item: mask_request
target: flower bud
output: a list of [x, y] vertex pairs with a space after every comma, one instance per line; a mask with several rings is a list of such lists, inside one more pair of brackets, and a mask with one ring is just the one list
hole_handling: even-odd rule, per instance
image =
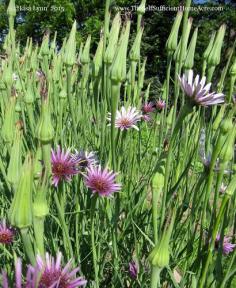
[[142, 36], [143, 32], [143, 28], [142, 28], [138, 30], [136, 37], [130, 52], [130, 60], [133, 61], [138, 62], [140, 58], [140, 49]]
[[177, 14], [171, 30], [171, 32], [166, 43], [166, 48], [168, 52], [174, 52], [176, 50], [178, 41], [178, 35], [180, 24], [182, 19], [183, 13], [182, 11], [178, 11], [178, 13]]
[[223, 118], [225, 110], [225, 105], [222, 105], [219, 112], [218, 113], [214, 121], [212, 127], [214, 131], [215, 129], [215, 132], [218, 128]]
[[32, 79], [29, 78], [28, 81], [27, 88], [26, 92], [24, 96], [24, 102], [27, 104], [33, 104], [34, 100], [33, 82]]
[[4, 119], [1, 133], [4, 141], [8, 143], [10, 143], [13, 141], [15, 134], [15, 111], [16, 99], [15, 97], [11, 97], [7, 106]]
[[63, 59], [64, 63], [68, 66], [73, 66], [75, 62], [76, 58], [76, 20], [73, 25], [67, 42], [65, 46], [64, 55]]
[[236, 187], [236, 175], [234, 175], [231, 180], [229, 184], [226, 189], [225, 193], [229, 195], [230, 196], [231, 196], [235, 193]]
[[42, 106], [40, 118], [36, 129], [36, 136], [40, 141], [44, 142], [48, 142], [52, 140], [54, 136], [54, 129], [52, 125], [51, 119], [50, 106], [49, 100], [47, 97], [46, 99], [42, 99]]
[[80, 61], [83, 64], [88, 64], [90, 61], [90, 48], [91, 40], [91, 36], [90, 34], [87, 38], [83, 51], [81, 56]]
[[146, 0], [142, 0], [140, 4], [137, 9], [137, 13], [138, 15], [142, 15], [146, 12], [145, 11]]
[[211, 51], [207, 60], [209, 66], [216, 66], [220, 63], [221, 51], [223, 44], [224, 35], [225, 35], [226, 26], [227, 25], [223, 24], [218, 31], [216, 38], [214, 42], [213, 47]]
[[191, 41], [189, 45], [187, 55], [185, 60], [184, 67], [186, 69], [192, 69], [194, 65], [194, 58], [196, 45], [198, 30], [198, 28], [197, 27], [194, 31]]
[[12, 226], [14, 226], [20, 228], [26, 228], [32, 225], [32, 198], [33, 166], [33, 162], [31, 157], [32, 156], [28, 154], [26, 157], [24, 164], [21, 170], [21, 174], [19, 182], [16, 190], [14, 196], [10, 209], [9, 214], [9, 220]]
[[103, 46], [104, 44], [103, 37], [102, 35], [98, 45], [93, 61], [93, 77], [98, 77], [99, 73], [102, 68]]
[[19, 123], [16, 128], [15, 135], [11, 151], [9, 164], [7, 170], [7, 178], [9, 182], [15, 186], [17, 184], [20, 177], [20, 173], [22, 164], [22, 150], [21, 152], [22, 144], [22, 135], [21, 126]]
[[214, 42], [216, 34], [216, 32], [212, 33], [209, 44], [208, 45], [205, 51], [204, 50], [203, 58], [204, 60], [208, 60], [207, 59], [212, 49]]
[[235, 135], [235, 131], [236, 133], [235, 127], [228, 135], [228, 136], [224, 144], [220, 153], [219, 158], [221, 158], [223, 163], [229, 162], [232, 159], [234, 151]]
[[126, 76], [126, 62], [127, 54], [128, 42], [130, 30], [130, 19], [126, 24], [125, 30], [121, 36], [120, 43], [118, 49], [117, 54], [113, 62], [111, 69], [111, 79], [116, 82], [121, 82], [125, 80]]
[[43, 39], [40, 49], [38, 57], [40, 59], [45, 56], [49, 55], [49, 33], [46, 33], [43, 38]]
[[10, 17], [15, 17], [16, 15], [16, 11], [15, 0], [10, 0], [7, 10], [7, 15]]
[[119, 34], [121, 23], [120, 13], [117, 13], [112, 23], [112, 26], [109, 35], [109, 42], [106, 51], [105, 50], [104, 62], [107, 63], [111, 64], [114, 58], [115, 53], [117, 45]]
[[45, 175], [41, 184], [40, 182], [38, 189], [37, 187], [36, 196], [33, 205], [33, 215], [36, 217], [43, 218], [49, 214], [49, 209], [46, 197], [47, 187], [47, 183]]
[[232, 119], [230, 118], [226, 118], [228, 119], [224, 119], [221, 124], [220, 127], [220, 132], [224, 135], [231, 132], [233, 128], [233, 126]]

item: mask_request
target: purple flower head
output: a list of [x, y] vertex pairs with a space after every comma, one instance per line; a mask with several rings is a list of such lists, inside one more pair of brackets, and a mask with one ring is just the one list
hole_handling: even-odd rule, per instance
[[[223, 253], [224, 255], [228, 255], [229, 253], [233, 252], [234, 248], [235, 248], [236, 244], [231, 243], [230, 240], [231, 242], [231, 237], [224, 237], [223, 242]], [[215, 240], [215, 248], [217, 249], [219, 248], [220, 240], [220, 234], [218, 233]]]
[[79, 172], [77, 168], [76, 167], [77, 161], [74, 160], [69, 150], [68, 149], [65, 151], [61, 150], [60, 146], [58, 146], [56, 151], [52, 149], [51, 154], [52, 172], [53, 180], [53, 184], [56, 188], [57, 187], [59, 182], [63, 180], [64, 180], [68, 182], [70, 181], [72, 176], [78, 174]]
[[192, 102], [195, 105], [207, 106], [214, 105], [222, 103], [224, 103], [224, 94], [220, 93], [210, 92], [211, 83], [206, 84], [205, 86], [206, 81], [206, 77], [204, 76], [200, 81], [200, 77], [198, 74], [193, 80], [193, 71], [189, 70], [187, 73], [182, 76], [182, 78], [178, 76], [180, 83], [182, 89]]
[[133, 259], [129, 264], [129, 274], [131, 278], [135, 280], [136, 279], [137, 279], [139, 269], [137, 261], [133, 261]]
[[72, 267], [72, 261], [70, 261], [63, 267], [61, 263], [62, 255], [60, 252], [57, 255], [56, 259], [47, 253], [46, 252], [45, 261], [38, 255], [36, 259], [36, 263], [35, 267], [31, 267], [31, 273], [39, 276], [38, 288], [47, 288], [45, 287], [54, 288], [73, 288], [80, 287], [86, 285], [87, 281], [82, 277], [76, 277], [77, 272], [80, 271], [78, 267], [74, 269]]
[[15, 233], [14, 229], [11, 227], [7, 226], [6, 221], [4, 218], [0, 223], [0, 243], [3, 244], [11, 244], [13, 242]]
[[159, 110], [163, 110], [166, 106], [166, 102], [163, 100], [159, 99], [156, 103], [156, 108]]
[[144, 103], [142, 107], [142, 111], [144, 114], [153, 112], [155, 110], [153, 102], [149, 102], [147, 103], [148, 102]]
[[146, 122], [150, 122], [151, 121], [151, 117], [149, 113], [145, 114], [142, 115], [142, 120]]
[[[118, 128], [123, 131], [123, 130], [127, 130], [131, 128], [133, 128], [137, 130], [139, 130], [140, 129], [136, 126], [137, 122], [141, 120], [142, 116], [138, 110], [134, 107], [128, 107], [127, 109], [123, 106], [120, 111], [117, 111], [116, 114], [115, 123], [115, 127]], [[111, 123], [111, 115], [109, 112], [108, 119]], [[110, 123], [109, 125], [111, 125]]]
[[86, 168], [90, 168], [88, 167], [94, 166], [96, 165], [98, 161], [97, 160], [97, 156], [96, 158], [95, 152], [89, 152], [81, 150], [78, 153], [77, 149], [76, 152], [72, 157], [76, 162], [78, 167], [81, 169]]
[[98, 193], [100, 197], [101, 196], [107, 197], [111, 196], [114, 192], [118, 192], [121, 188], [121, 184], [119, 184], [115, 183], [115, 179], [117, 175], [118, 174], [111, 171], [110, 171], [106, 168], [102, 170], [100, 165], [96, 167], [90, 167], [87, 169], [87, 173], [85, 176], [85, 185], [92, 190], [93, 193]]

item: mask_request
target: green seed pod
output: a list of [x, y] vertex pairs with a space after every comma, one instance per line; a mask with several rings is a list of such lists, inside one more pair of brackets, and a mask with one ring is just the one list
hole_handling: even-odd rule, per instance
[[[182, 40], [184, 41], [183, 48], [183, 57], [182, 61], [185, 61], [186, 57], [187, 50], [187, 46], [188, 42], [191, 29], [193, 20], [191, 17], [188, 20], [186, 30], [186, 34], [184, 39], [183, 40], [181, 36], [181, 42]], [[180, 58], [180, 53], [178, 56], [178, 61], [180, 61], [179, 56]], [[182, 42], [180, 47], [181, 49], [182, 47]]]
[[146, 12], [145, 11], [146, 0], [142, 0], [140, 4], [137, 9], [137, 13], [138, 15], [142, 15]]
[[49, 100], [47, 97], [46, 99], [42, 99], [42, 106], [40, 118], [36, 129], [36, 136], [40, 141], [44, 142], [48, 142], [52, 140], [54, 136], [54, 129], [52, 125]]
[[28, 80], [26, 94], [25, 92], [24, 98], [24, 102], [27, 104], [33, 104], [35, 96], [34, 98], [33, 83], [32, 79], [29, 78]]
[[179, 29], [181, 22], [183, 14], [183, 12], [179, 10], [177, 14], [171, 30], [171, 32], [166, 43], [166, 47], [167, 51], [172, 53], [176, 50], [178, 41], [178, 37]]
[[48, 203], [46, 197], [48, 187], [46, 179], [48, 178], [44, 177], [43, 182], [39, 184], [39, 185], [37, 188], [36, 194], [33, 205], [33, 213], [34, 217], [36, 217], [43, 218], [49, 214], [49, 210]]
[[93, 72], [92, 70], [93, 74], [93, 77], [98, 77], [99, 73], [102, 68], [103, 50], [104, 40], [102, 35], [101, 37], [93, 60], [93, 67], [92, 65]]
[[197, 27], [194, 31], [191, 41], [189, 45], [187, 55], [185, 60], [184, 67], [186, 69], [192, 69], [194, 65], [194, 59], [196, 44], [198, 32], [198, 28]]
[[2, 132], [1, 132], [3, 139], [6, 143], [10, 143], [13, 141], [15, 134], [15, 111], [16, 99], [15, 97], [11, 97], [7, 106], [6, 109], [5, 115], [2, 128]]
[[126, 62], [127, 54], [128, 42], [130, 31], [130, 21], [131, 20], [127, 21], [124, 33], [121, 35], [120, 44], [116, 55], [111, 68], [111, 79], [116, 82], [121, 82], [125, 80], [126, 78]]
[[138, 30], [135, 40], [132, 47], [130, 51], [130, 60], [133, 61], [138, 62], [140, 58], [140, 49], [142, 36], [143, 32], [143, 28], [142, 28]]
[[236, 57], [230, 69], [230, 75], [232, 76], [236, 76]]
[[15, 17], [16, 15], [16, 11], [15, 0], [10, 0], [7, 10], [7, 15], [10, 17]]
[[43, 39], [40, 49], [38, 57], [40, 59], [42, 59], [42, 57], [50, 55], [49, 54], [49, 35], [50, 34], [46, 33], [43, 38]]
[[10, 183], [15, 187], [17, 184], [20, 177], [20, 173], [22, 165], [22, 150], [21, 152], [22, 144], [22, 133], [20, 125], [17, 125], [15, 133], [15, 137], [13, 143], [10, 155], [10, 159], [9, 164], [7, 170], [7, 178]]
[[220, 130], [221, 134], [225, 135], [226, 134], [231, 132], [233, 128], [233, 126], [232, 119], [230, 118], [226, 118], [228, 119], [224, 119], [221, 124], [220, 126]]
[[223, 24], [218, 31], [216, 38], [214, 42], [213, 47], [211, 51], [207, 60], [208, 65], [211, 66], [216, 66], [220, 63], [221, 51], [223, 44], [224, 35], [225, 35], [226, 26], [227, 25]]
[[170, 253], [169, 250], [169, 243], [173, 227], [174, 221], [174, 216], [168, 228], [163, 234], [159, 244], [158, 243], [154, 249], [153, 249], [148, 258], [152, 266], [155, 266], [160, 268], [161, 269], [167, 266], [168, 266], [169, 262]]
[[111, 64], [114, 58], [115, 53], [118, 41], [119, 34], [121, 23], [120, 13], [117, 13], [112, 23], [112, 26], [109, 35], [109, 42], [106, 51], [105, 50], [104, 62], [107, 63]]
[[9, 214], [9, 220], [12, 226], [18, 227], [19, 229], [30, 227], [32, 224], [32, 197], [33, 167], [33, 163], [31, 155], [27, 154], [25, 161], [21, 170], [21, 174], [19, 182], [16, 190], [14, 196], [10, 209]]
[[64, 63], [68, 66], [73, 66], [76, 60], [76, 20], [73, 25], [67, 42], [65, 46], [63, 59]]
[[208, 60], [207, 59], [212, 49], [214, 42], [216, 34], [216, 32], [213, 32], [211, 36], [210, 41], [205, 51], [204, 50], [203, 58], [204, 60]]
[[91, 36], [90, 34], [87, 38], [83, 51], [81, 56], [80, 61], [83, 65], [88, 64], [90, 61], [90, 48], [91, 40]]

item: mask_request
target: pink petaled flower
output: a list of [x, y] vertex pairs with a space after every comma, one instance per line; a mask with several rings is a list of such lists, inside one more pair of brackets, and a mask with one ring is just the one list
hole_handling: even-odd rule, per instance
[[59, 182], [63, 180], [67, 181], [68, 182], [70, 181], [72, 176], [77, 174], [80, 172], [79, 171], [76, 167], [77, 162], [72, 156], [69, 150], [64, 151], [62, 151], [59, 145], [56, 151], [52, 149], [51, 154], [52, 171], [53, 179], [53, 184], [56, 188], [57, 187]]
[[137, 261], [131, 261], [129, 264], [129, 274], [131, 278], [135, 280], [136, 279], [137, 279], [139, 269]]
[[150, 113], [154, 111], [155, 110], [153, 102], [148, 102], [147, 104], [147, 102], [143, 104], [142, 109], [143, 113], [146, 113], [144, 114], [149, 113]]
[[81, 168], [87, 168], [91, 166], [95, 166], [97, 163], [98, 162], [97, 159], [95, 152], [91, 152], [83, 151], [84, 150], [78, 151], [76, 149], [76, 153], [71, 157], [76, 161], [78, 167]]
[[14, 238], [15, 232], [13, 228], [7, 226], [5, 218], [4, 221], [3, 219], [1, 223], [0, 221], [0, 243], [3, 244], [10, 244], [12, 243]]
[[159, 110], [163, 110], [166, 106], [166, 102], [163, 100], [159, 99], [156, 103], [156, 108]]
[[151, 117], [149, 113], [145, 114], [143, 114], [142, 117], [143, 121], [147, 122], [151, 121]]
[[[141, 120], [142, 116], [138, 110], [134, 107], [128, 107], [127, 109], [123, 106], [121, 109], [121, 111], [117, 111], [116, 114], [115, 123], [115, 127], [118, 128], [123, 131], [124, 130], [128, 130], [129, 128], [133, 128], [137, 130], [139, 130], [140, 129], [136, 126], [137, 122]], [[108, 119], [111, 123], [111, 113], [109, 113], [109, 115]], [[109, 125], [111, 125], [110, 123]]]
[[[224, 255], [228, 255], [229, 253], [233, 252], [233, 251], [235, 248], [236, 244], [231, 243], [230, 240], [231, 242], [231, 237], [224, 237], [223, 242], [223, 253]], [[215, 248], [217, 249], [219, 248], [220, 238], [220, 234], [218, 233], [215, 240]]]
[[45, 287], [54, 288], [73, 288], [80, 287], [86, 285], [87, 281], [82, 277], [76, 277], [77, 272], [80, 271], [78, 267], [74, 269], [72, 267], [72, 261], [69, 261], [63, 268], [61, 264], [62, 254], [59, 252], [57, 255], [56, 260], [46, 252], [45, 261], [38, 255], [36, 259], [36, 266], [31, 268], [31, 273], [39, 275], [39, 281], [38, 288], [47, 288]]
[[178, 75], [180, 83], [182, 89], [192, 102], [195, 105], [207, 106], [212, 105], [219, 104], [224, 102], [224, 94], [220, 93], [217, 93], [213, 92], [209, 93], [211, 85], [211, 83], [206, 84], [205, 86], [206, 81], [206, 77], [204, 76], [200, 81], [200, 77], [198, 74], [193, 80], [193, 71], [189, 69], [188, 73], [184, 74], [181, 79]]
[[87, 187], [91, 189], [93, 193], [98, 193], [99, 195], [100, 196], [109, 197], [112, 193], [117, 192], [121, 189], [121, 184], [119, 184], [115, 183], [115, 179], [117, 175], [117, 174], [112, 171], [108, 171], [106, 168], [102, 170], [100, 165], [96, 167], [91, 167], [87, 169], [87, 175], [85, 175], [85, 183]]

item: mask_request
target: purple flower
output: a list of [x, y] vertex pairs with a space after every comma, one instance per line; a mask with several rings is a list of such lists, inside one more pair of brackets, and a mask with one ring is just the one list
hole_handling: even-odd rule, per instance
[[97, 158], [95, 154], [95, 152], [79, 151], [79, 153], [76, 149], [76, 152], [72, 157], [76, 162], [79, 168], [88, 168], [97, 164]]
[[217, 93], [213, 92], [209, 93], [210, 87], [211, 87], [211, 83], [209, 83], [205, 86], [206, 81], [206, 77], [204, 76], [199, 83], [200, 77], [198, 74], [193, 80], [193, 71], [189, 70], [187, 73], [182, 76], [182, 78], [179, 77], [180, 84], [182, 89], [185, 93], [192, 101], [195, 105], [207, 106], [212, 105], [219, 104], [224, 102], [224, 94], [220, 93]]
[[135, 280], [136, 278], [137, 280], [138, 272], [139, 269], [137, 261], [133, 261], [133, 259], [129, 264], [129, 274], [131, 278]]
[[45, 262], [41, 257], [42, 256], [37, 256], [36, 261], [36, 266], [31, 268], [33, 273], [40, 275], [40, 278], [38, 288], [44, 288], [48, 287], [53, 288], [73, 288], [80, 287], [86, 285], [87, 281], [82, 277], [76, 277], [77, 272], [80, 271], [78, 267], [74, 269], [72, 267], [72, 261], [69, 261], [63, 268], [61, 264], [62, 254], [59, 252], [57, 255], [56, 260], [46, 252]]
[[156, 108], [159, 110], [163, 110], [166, 106], [166, 102], [163, 100], [159, 99], [156, 103]]
[[71, 153], [68, 149], [64, 152], [58, 145], [57, 150], [52, 149], [51, 154], [52, 172], [53, 180], [53, 184], [56, 188], [57, 187], [59, 182], [63, 180], [67, 181], [68, 182], [70, 181], [72, 176], [78, 174], [79, 172], [80, 171], [76, 168], [77, 160], [76, 162], [74, 158], [73, 160]]
[[151, 117], [149, 113], [145, 114], [143, 114], [142, 117], [143, 121], [147, 122], [151, 121]]
[[0, 243], [3, 244], [10, 244], [12, 243], [14, 238], [15, 232], [13, 228], [7, 226], [5, 218], [4, 221], [3, 219], [1, 223], [0, 221]]
[[[137, 130], [139, 130], [140, 129], [136, 126], [137, 122], [141, 120], [142, 116], [138, 110], [134, 107], [128, 107], [127, 109], [123, 106], [121, 109], [121, 111], [117, 111], [116, 114], [115, 123], [115, 127], [118, 128], [123, 131], [123, 130], [127, 130], [131, 128], [133, 128]], [[108, 119], [111, 123], [111, 115], [109, 112], [109, 116]], [[110, 123], [109, 125], [111, 125]]]
[[147, 104], [147, 102], [143, 104], [142, 109], [143, 113], [146, 113], [144, 114], [149, 113], [150, 113], [154, 111], [155, 110], [153, 102], [148, 102]]
[[[236, 244], [233, 244], [229, 241], [231, 241], [231, 237], [224, 237], [223, 242], [223, 253], [224, 255], [228, 255], [229, 253], [233, 252], [234, 248], [235, 248]], [[218, 233], [215, 240], [215, 248], [217, 249], [219, 248], [220, 240], [221, 240], [220, 238], [220, 234]]]
[[99, 195], [100, 196], [109, 197], [112, 193], [117, 192], [121, 189], [121, 184], [119, 184], [115, 183], [115, 179], [117, 175], [118, 174], [111, 171], [110, 171], [106, 168], [102, 170], [100, 165], [96, 167], [89, 167], [87, 170], [87, 175], [85, 175], [85, 185], [92, 190], [93, 193], [98, 193]]

